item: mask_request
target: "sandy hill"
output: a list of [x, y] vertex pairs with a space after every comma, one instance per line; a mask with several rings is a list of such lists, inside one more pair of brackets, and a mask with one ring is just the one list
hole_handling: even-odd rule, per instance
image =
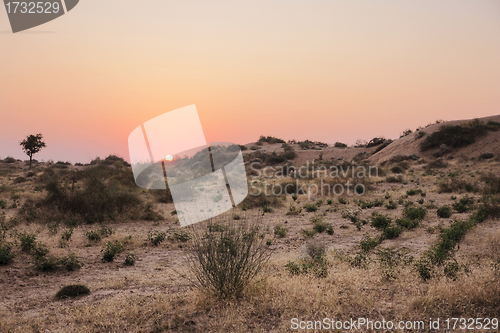
[[[292, 162], [296, 165], [301, 165], [309, 161], [313, 161], [320, 158], [320, 154], [324, 160], [352, 161], [357, 156], [367, 160], [372, 163], [379, 164], [390, 159], [394, 155], [415, 155], [425, 158], [433, 158], [433, 154], [441, 148], [430, 149], [424, 152], [421, 151], [419, 145], [425, 139], [425, 135], [429, 135], [438, 130], [441, 126], [448, 125], [458, 125], [467, 123], [474, 119], [449, 121], [431, 125], [421, 130], [426, 133], [423, 137], [419, 137], [418, 131], [404, 137], [397, 139], [381, 150], [377, 152], [378, 146], [368, 148], [366, 147], [356, 147], [338, 148], [331, 146], [319, 149], [310, 149], [304, 150], [297, 144], [291, 144], [298, 156]], [[475, 142], [467, 146], [453, 149], [451, 147], [444, 152], [443, 157], [451, 156], [456, 157], [464, 156], [468, 158], [475, 158], [484, 153], [493, 153], [495, 157], [500, 155], [500, 131], [488, 131], [485, 135], [477, 138]], [[244, 145], [249, 149], [243, 152], [245, 156], [256, 151], [251, 149], [253, 147], [260, 151], [267, 153], [277, 152], [278, 153], [283, 152], [282, 144], [269, 144], [265, 143], [259, 146], [255, 142]], [[500, 122], [500, 115], [485, 117], [478, 119], [485, 123], [491, 121]]]

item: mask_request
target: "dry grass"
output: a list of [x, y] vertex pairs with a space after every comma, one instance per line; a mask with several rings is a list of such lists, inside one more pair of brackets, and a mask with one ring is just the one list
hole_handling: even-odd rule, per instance
[[[449, 167], [428, 175], [422, 166], [411, 161], [405, 176], [409, 184], [382, 182], [374, 185], [363, 201], [383, 200], [403, 201], [390, 211], [384, 206], [360, 209], [352, 197], [346, 197], [347, 204], [341, 204], [335, 198], [328, 205], [325, 197], [319, 205], [316, 198], [309, 202], [306, 194], [300, 194], [293, 200], [290, 195], [281, 197], [273, 212], [262, 215], [261, 202], [243, 212], [240, 208], [219, 218], [225, 222], [236, 214], [244, 221], [254, 221], [258, 214], [268, 229], [264, 241], [270, 239], [274, 252], [268, 265], [259, 277], [268, 277], [247, 290], [240, 300], [222, 300], [195, 289], [177, 273], [188, 274], [184, 251], [186, 244], [172, 236], [179, 228], [175, 216], [169, 215], [174, 208], [173, 203], [160, 203], [155, 206], [166, 218], [160, 221], [133, 221], [122, 219], [106, 222], [114, 233], [98, 242], [89, 242], [85, 233], [101, 225], [75, 225], [72, 237], [64, 248], [60, 247], [61, 233], [68, 228], [62, 222], [57, 233], [52, 232], [48, 223], [13, 221], [19, 208], [5, 208], [6, 220], [10, 222], [5, 241], [14, 243], [17, 239], [14, 231], [33, 233], [56, 257], [75, 252], [84, 265], [79, 271], [42, 273], [33, 270], [29, 255], [21, 253], [17, 244], [13, 246], [14, 262], [0, 269], [0, 282], [3, 288], [0, 298], [0, 332], [162, 332], [166, 331], [259, 332], [289, 332], [291, 319], [321, 320], [325, 317], [344, 319], [366, 317], [372, 320], [424, 320], [430, 317], [500, 317], [500, 275], [494, 263], [500, 263], [500, 221], [489, 219], [471, 229], [453, 252], [461, 269], [455, 281], [441, 274], [425, 283], [411, 264], [400, 264], [394, 272], [394, 278], [388, 279], [376, 255], [377, 249], [392, 247], [404, 250], [416, 259], [439, 240], [440, 230], [449, 226], [452, 220], [436, 216], [437, 207], [453, 204], [452, 193], [439, 193], [438, 183], [448, 181], [448, 174], [454, 172], [456, 178], [481, 182], [479, 174], [472, 178], [476, 171], [484, 174], [500, 169], [497, 162], [476, 165], [474, 172], [464, 171], [460, 162], [451, 161]], [[360, 223], [360, 232], [352, 221], [341, 217], [347, 212], [357, 211], [359, 221], [369, 220], [373, 212], [391, 216], [392, 220], [402, 217], [407, 201], [412, 201], [415, 208], [434, 204], [416, 229], [406, 230], [397, 239], [385, 240], [367, 255], [366, 268], [352, 267], [351, 262], [360, 249], [359, 245], [364, 236], [379, 237], [381, 232], [367, 224]], [[299, 262], [307, 255], [306, 240], [301, 230], [311, 227], [310, 219], [317, 215], [333, 226], [334, 234], [317, 233], [314, 239], [326, 245], [327, 274], [318, 276], [313, 273], [293, 275], [284, 267], [290, 260]], [[17, 184], [13, 181], [19, 174], [11, 172], [0, 180], [8, 189], [0, 193], [10, 207], [12, 192], [19, 194], [20, 205], [29, 198], [40, 199], [44, 192], [32, 191], [36, 185], [33, 179]], [[91, 294], [74, 299], [56, 300], [55, 295], [61, 287], [69, 284], [83, 284], [89, 287]], [[103, 263], [101, 250], [108, 241], [120, 241], [125, 249], [113, 263]], [[286, 215], [292, 202], [298, 208], [308, 203], [317, 205], [317, 212], [309, 213], [303, 210], [295, 215]], [[167, 238], [156, 247], [147, 241], [148, 232], [166, 232]], [[418, 182], [420, 188], [427, 193], [426, 197], [405, 195]], [[127, 251], [137, 254], [135, 266], [126, 266], [124, 262]], [[274, 237], [273, 230], [278, 224], [288, 230], [285, 237]], [[451, 218], [467, 220], [473, 212], [454, 213]], [[143, 191], [140, 197], [146, 201], [154, 201], [156, 197]], [[426, 203], [417, 203], [422, 197]]]

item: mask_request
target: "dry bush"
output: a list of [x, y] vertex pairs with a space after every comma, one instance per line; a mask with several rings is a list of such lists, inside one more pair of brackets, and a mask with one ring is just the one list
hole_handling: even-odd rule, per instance
[[207, 228], [202, 228], [193, 229], [192, 238], [187, 248], [187, 259], [191, 274], [190, 281], [195, 287], [211, 292], [220, 298], [228, 299], [241, 297], [261, 271], [269, 259], [272, 251], [265, 243], [264, 237], [261, 237], [261, 226], [254, 222], [248, 222], [238, 223], [230, 222], [216, 228], [211, 227], [212, 221]]
[[476, 183], [467, 181], [467, 180], [454, 177], [450, 179], [443, 181], [438, 184], [438, 189], [439, 193], [444, 193], [461, 192], [465, 191], [466, 192], [478, 192], [479, 188]]

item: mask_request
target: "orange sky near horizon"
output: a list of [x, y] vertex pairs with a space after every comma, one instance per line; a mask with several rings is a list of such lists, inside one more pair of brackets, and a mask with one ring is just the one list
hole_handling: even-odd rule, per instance
[[336, 1], [332, 0], [220, 1], [177, 1], [151, 0], [147, 2], [110, 0], [102, 1], [83, 1], [69, 13], [53, 21], [22, 33], [12, 35], [5, 10], [0, 7], [0, 159], [9, 156], [26, 159], [18, 144], [26, 135], [42, 132], [48, 145], [34, 158], [81, 162], [115, 153], [128, 159], [127, 138], [131, 131], [142, 123], [163, 113], [193, 104], [197, 107], [207, 141], [253, 142], [262, 134], [297, 140], [309, 139], [331, 143], [341, 141], [352, 144], [358, 139], [369, 140], [375, 136], [397, 138], [404, 129], [423, 126], [438, 119], [465, 119], [500, 114], [500, 1]]

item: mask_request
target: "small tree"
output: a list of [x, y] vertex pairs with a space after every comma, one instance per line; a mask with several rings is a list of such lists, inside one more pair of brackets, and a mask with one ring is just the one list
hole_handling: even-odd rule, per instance
[[29, 168], [31, 169], [33, 155], [39, 152], [42, 148], [46, 147], [46, 143], [42, 141], [43, 137], [41, 133], [36, 135], [30, 135], [20, 143], [24, 152], [29, 156], [30, 160]]

